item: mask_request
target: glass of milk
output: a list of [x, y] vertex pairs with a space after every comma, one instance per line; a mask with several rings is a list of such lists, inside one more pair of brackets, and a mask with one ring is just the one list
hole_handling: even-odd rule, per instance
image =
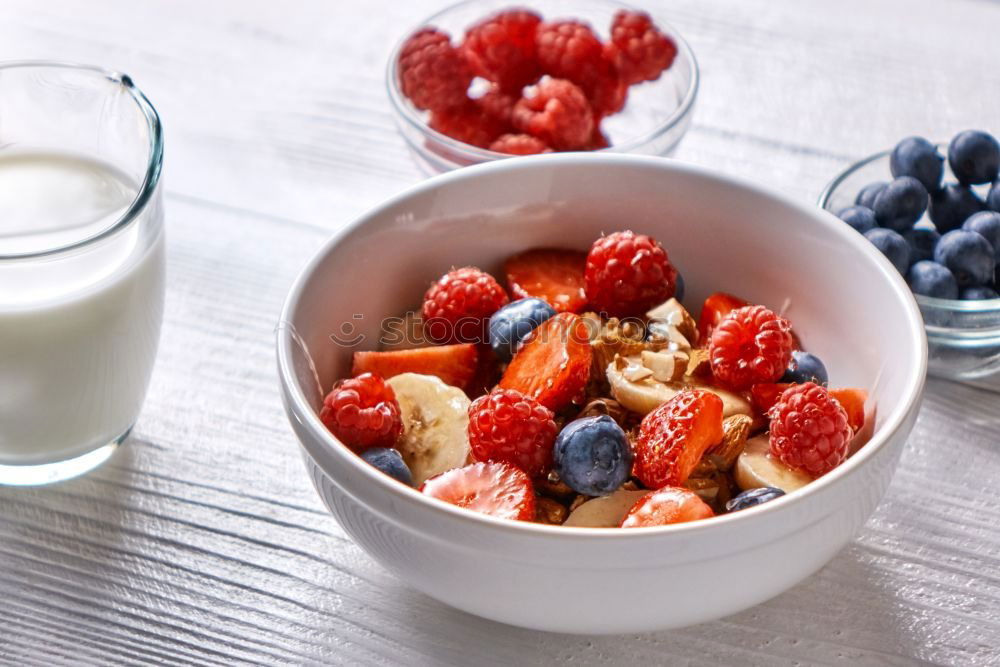
[[46, 484], [81, 474], [103, 463], [125, 439], [139, 414], [154, 362], [162, 316], [164, 289], [163, 214], [159, 184], [163, 146], [161, 126], [156, 111], [128, 76], [93, 67], [47, 62], [0, 62], [0, 485]]

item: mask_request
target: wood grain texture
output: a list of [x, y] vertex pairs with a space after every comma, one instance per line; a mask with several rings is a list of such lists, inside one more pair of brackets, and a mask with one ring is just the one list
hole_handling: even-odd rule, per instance
[[[639, 636], [592, 638], [533, 633], [469, 617], [410, 590], [367, 559], [323, 509], [309, 484], [280, 406], [273, 360], [273, 332], [284, 293], [300, 267], [330, 232], [384, 198], [422, 178], [396, 133], [383, 90], [383, 62], [395, 38], [444, 2], [256, 2], [7, 0], [0, 28], [0, 58], [55, 58], [104, 64], [128, 72], [152, 99], [166, 122], [169, 283], [163, 339], [150, 394], [134, 438], [105, 468], [83, 479], [40, 490], [0, 490], [0, 661], [9, 664], [544, 664], [987, 665], [1000, 663], [1000, 506], [1000, 396], [936, 380], [929, 384], [924, 409], [886, 499], [855, 541], [819, 573], [784, 595], [737, 616], [679, 631]], [[809, 202], [845, 164], [913, 132], [941, 139], [970, 126], [1000, 130], [999, 4], [974, 0], [809, 2], [671, 0], [662, 7], [695, 48], [704, 76], [695, 122], [676, 157], [750, 177]]]

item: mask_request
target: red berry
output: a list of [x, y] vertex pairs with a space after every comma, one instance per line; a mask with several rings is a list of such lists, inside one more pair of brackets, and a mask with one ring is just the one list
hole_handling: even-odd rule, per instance
[[477, 461], [498, 461], [516, 466], [531, 476], [537, 476], [548, 470], [552, 463], [552, 448], [557, 432], [553, 412], [534, 399], [518, 391], [499, 388], [486, 395], [477, 398], [469, 408], [469, 439], [473, 457]]
[[750, 397], [753, 408], [762, 415], [766, 415], [773, 406], [779, 399], [781, 395], [785, 390], [794, 385], [791, 383], [762, 383], [753, 385], [750, 389]]
[[845, 388], [843, 389], [829, 389], [830, 395], [838, 401], [845, 410], [848, 416], [848, 421], [853, 431], [857, 432], [861, 430], [865, 423], [866, 418], [865, 413], [865, 406], [868, 396], [868, 392], [862, 389]]
[[581, 317], [573, 313], [563, 312], [547, 320], [537, 327], [525, 338], [500, 380], [499, 387], [516, 390], [536, 399], [547, 408], [557, 411], [582, 395], [589, 379], [592, 356], [588, 327]]
[[398, 60], [400, 84], [403, 93], [419, 109], [440, 110], [460, 106], [467, 101], [467, 91], [472, 79], [472, 73], [465, 60], [452, 45], [447, 34], [432, 28], [424, 28], [410, 36], [402, 46]]
[[545, 22], [537, 28], [537, 48], [538, 58], [543, 70], [552, 77], [576, 81], [587, 75], [604, 56], [602, 43], [588, 24], [572, 20]]
[[520, 470], [504, 463], [484, 463], [480, 462], [447, 471], [427, 480], [419, 490], [424, 494], [454, 505], [495, 517], [513, 520], [533, 521], [535, 514], [535, 495], [530, 478]]
[[609, 315], [620, 317], [638, 316], [672, 297], [675, 291], [677, 272], [670, 263], [667, 253], [659, 243], [649, 236], [636, 234], [631, 231], [615, 232], [599, 239], [593, 244], [588, 255], [585, 272], [585, 288], [588, 299], [594, 308]]
[[496, 83], [502, 90], [519, 93], [523, 87], [538, 80], [542, 72], [537, 56], [536, 30], [542, 18], [533, 11], [522, 9], [512, 9], [497, 13], [481, 21], [468, 30], [461, 48], [476, 74]]
[[630, 510], [621, 523], [621, 528], [653, 527], [711, 518], [714, 514], [710, 507], [693, 492], [685, 488], [668, 487], [643, 495]]
[[462, 342], [482, 342], [486, 340], [486, 325], [489, 317], [508, 302], [507, 294], [492, 276], [473, 266], [453, 270], [443, 276], [428, 289], [425, 295], [422, 310], [424, 321], [424, 332], [437, 343]]
[[708, 341], [712, 332], [715, 328], [730, 312], [752, 304], [747, 301], [723, 292], [717, 292], [710, 295], [703, 304], [698, 323], [699, 340]]
[[793, 348], [793, 339], [789, 322], [763, 306], [747, 306], [731, 312], [714, 329], [709, 340], [709, 355], [714, 378], [723, 385], [735, 390], [749, 389], [754, 384], [775, 382], [783, 375], [790, 361]]
[[853, 433], [846, 412], [839, 402], [824, 388], [813, 383], [803, 383], [785, 391], [769, 413], [771, 419], [769, 441], [771, 454], [787, 466], [800, 470], [814, 477], [818, 477], [830, 471], [845, 460]]
[[402, 424], [399, 406], [392, 388], [385, 383], [382, 377], [371, 373], [365, 373], [356, 377], [339, 381], [325, 398], [319, 415], [320, 419], [333, 435], [350, 448], [359, 452], [374, 446], [392, 447], [402, 433]]
[[607, 116], [621, 111], [625, 106], [628, 90], [628, 85], [620, 76], [618, 71], [612, 60], [605, 56], [586, 71], [580, 74], [574, 82], [578, 84], [584, 92], [595, 114], [601, 116]]
[[432, 111], [428, 123], [431, 129], [446, 135], [461, 142], [482, 148], [487, 148], [500, 136], [509, 130], [510, 126], [505, 122], [489, 114], [485, 113], [483, 108], [474, 101], [467, 101], [463, 106], [448, 109]]
[[511, 257], [504, 264], [504, 269], [511, 294], [518, 298], [535, 297], [544, 300], [558, 312], [581, 312], [587, 304], [584, 288], [584, 270], [586, 262], [586, 253], [571, 250], [542, 248], [527, 251]]
[[560, 79], [548, 79], [537, 85], [534, 96], [523, 98], [516, 103], [512, 115], [513, 124], [522, 131], [537, 137], [553, 148], [559, 150], [576, 150], [586, 147], [592, 134], [594, 125], [594, 117], [586, 97], [579, 87], [569, 81]]
[[608, 138], [603, 132], [600, 127], [600, 123], [596, 123], [590, 140], [587, 146], [587, 150], [598, 150], [610, 147], [611, 144]]
[[514, 107], [520, 98], [520, 95], [514, 95], [504, 92], [495, 86], [491, 86], [477, 101], [482, 111], [498, 121], [506, 127], [512, 127], [512, 115]]
[[505, 134], [500, 137], [490, 145], [489, 149], [493, 151], [514, 155], [530, 155], [551, 152], [544, 142], [533, 136], [525, 134]]
[[680, 486], [684, 483], [708, 449], [722, 441], [723, 433], [723, 402], [716, 394], [702, 390], [687, 389], [679, 393], [643, 418], [634, 446], [635, 457], [633, 473], [647, 488], [658, 488], [669, 485]]
[[649, 15], [643, 12], [620, 10], [613, 19], [611, 30], [611, 42], [608, 46], [608, 51], [615, 63], [624, 81], [629, 85], [659, 78], [661, 72], [670, 67], [677, 53], [677, 48], [673, 41], [656, 28]]
[[467, 344], [445, 345], [410, 349], [382, 351], [356, 351], [353, 356], [352, 375], [359, 375], [367, 372], [374, 373], [386, 379], [404, 373], [414, 373], [436, 376], [447, 384], [465, 389], [476, 374], [479, 353], [476, 344]]

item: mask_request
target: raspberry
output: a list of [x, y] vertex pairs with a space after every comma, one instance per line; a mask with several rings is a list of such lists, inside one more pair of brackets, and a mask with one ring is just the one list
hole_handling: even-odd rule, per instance
[[419, 109], [442, 110], [462, 105], [467, 99], [467, 91], [472, 79], [472, 72], [458, 50], [453, 47], [447, 34], [431, 28], [425, 28], [411, 35], [402, 46], [398, 62], [400, 83], [403, 94]]
[[620, 111], [624, 106], [627, 87], [621, 79], [614, 63], [605, 53], [605, 47], [589, 25], [575, 21], [558, 21], [541, 24], [538, 29], [538, 57], [544, 71], [553, 77], [569, 80], [580, 87], [596, 113], [606, 115]]
[[702, 390], [684, 390], [679, 393], [643, 418], [634, 446], [635, 459], [633, 473], [648, 488], [658, 488], [669, 485], [676, 486], [683, 485], [706, 451], [721, 441], [723, 436], [723, 402], [716, 394]]
[[824, 388], [813, 383], [805, 383], [786, 390], [769, 413], [770, 419], [770, 453], [787, 466], [800, 470], [814, 477], [818, 477], [830, 471], [846, 459], [851, 438], [853, 434], [847, 413], [838, 401]]
[[713, 375], [718, 382], [734, 390], [748, 389], [755, 384], [776, 382], [784, 373], [790, 361], [794, 342], [789, 322], [763, 306], [744, 306], [731, 312], [718, 323], [709, 340], [709, 353]]
[[495, 86], [491, 86], [477, 101], [483, 112], [507, 126], [511, 126], [512, 113], [515, 105], [520, 97], [504, 92]]
[[486, 395], [476, 399], [469, 408], [469, 439], [473, 458], [479, 461], [498, 461], [516, 466], [529, 475], [536, 476], [548, 470], [552, 463], [552, 449], [557, 433], [553, 412], [534, 399], [516, 390], [499, 388]]
[[599, 123], [595, 122], [594, 130], [586, 148], [589, 150], [598, 150], [610, 147], [610, 142], [608, 138], [601, 129]]
[[483, 463], [479, 462], [447, 471], [427, 480], [419, 491], [424, 494], [454, 505], [495, 517], [513, 520], [533, 521], [535, 517], [536, 501], [532, 482], [526, 474], [515, 467], [501, 463]]
[[430, 116], [429, 125], [432, 129], [464, 143], [483, 148], [487, 148], [500, 136], [508, 131], [509, 127], [506, 123], [488, 114], [484, 113], [482, 108], [473, 101], [467, 101], [464, 105], [450, 109], [433, 111]]
[[715, 516], [711, 508], [694, 492], [684, 488], [668, 487], [643, 495], [629, 511], [621, 523], [621, 528], [653, 527], [706, 519]]
[[443, 276], [427, 290], [423, 301], [424, 332], [437, 343], [462, 342], [481, 342], [486, 340], [485, 328], [489, 317], [508, 302], [507, 294], [492, 276], [472, 266], [453, 270]]
[[667, 253], [657, 241], [646, 235], [638, 235], [631, 231], [615, 232], [599, 239], [593, 244], [588, 254], [585, 272], [585, 291], [590, 304], [596, 309], [609, 315], [620, 317], [638, 316], [672, 297], [676, 287], [677, 272], [670, 263]]
[[698, 322], [699, 340], [707, 341], [718, 324], [733, 311], [752, 304], [744, 300], [729, 294], [721, 292], [716, 292], [707, 297], [703, 304]]
[[512, 115], [513, 124], [522, 131], [535, 136], [557, 150], [574, 150], [584, 148], [590, 139], [594, 124], [594, 117], [584, 93], [572, 82], [560, 79], [549, 79], [539, 84], [534, 96], [523, 98], [516, 103]]
[[658, 79], [662, 71], [670, 67], [677, 53], [677, 48], [673, 41], [656, 28], [649, 15], [643, 12], [620, 10], [614, 17], [611, 30], [611, 42], [608, 46], [608, 53], [616, 65], [623, 81], [628, 85]]
[[515, 155], [528, 155], [551, 152], [551, 149], [546, 146], [544, 142], [537, 138], [526, 134], [505, 134], [500, 137], [490, 145], [489, 149], [493, 151]]
[[533, 11], [522, 9], [512, 9], [492, 15], [469, 29], [460, 48], [476, 74], [496, 83], [504, 91], [519, 93], [523, 87], [536, 81], [541, 75], [541, 68], [537, 58], [536, 30], [542, 18]]
[[392, 447], [402, 432], [402, 424], [400, 408], [391, 387], [387, 385], [381, 377], [372, 373], [365, 373], [356, 377], [339, 381], [325, 398], [319, 417], [332, 434], [352, 449], [359, 452], [371, 447]]

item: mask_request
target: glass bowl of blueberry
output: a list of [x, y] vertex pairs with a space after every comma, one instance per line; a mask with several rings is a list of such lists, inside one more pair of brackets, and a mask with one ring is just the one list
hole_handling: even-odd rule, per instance
[[930, 356], [930, 374], [1000, 391], [1000, 188], [1000, 144], [990, 133], [971, 129], [956, 135], [949, 143], [935, 144], [919, 137], [906, 137], [891, 150], [880, 152], [849, 167], [828, 185], [820, 197], [819, 206], [831, 211], [873, 243], [906, 278], [924, 317]]
[[600, 151], [654, 155], [670, 155], [690, 126], [700, 76], [690, 45], [655, 11], [646, 12], [613, 0], [535, 0], [521, 5], [510, 0], [466, 0], [435, 14], [403, 36], [389, 58], [386, 75], [388, 95], [399, 131], [422, 169], [429, 175], [518, 155], [571, 151]]

